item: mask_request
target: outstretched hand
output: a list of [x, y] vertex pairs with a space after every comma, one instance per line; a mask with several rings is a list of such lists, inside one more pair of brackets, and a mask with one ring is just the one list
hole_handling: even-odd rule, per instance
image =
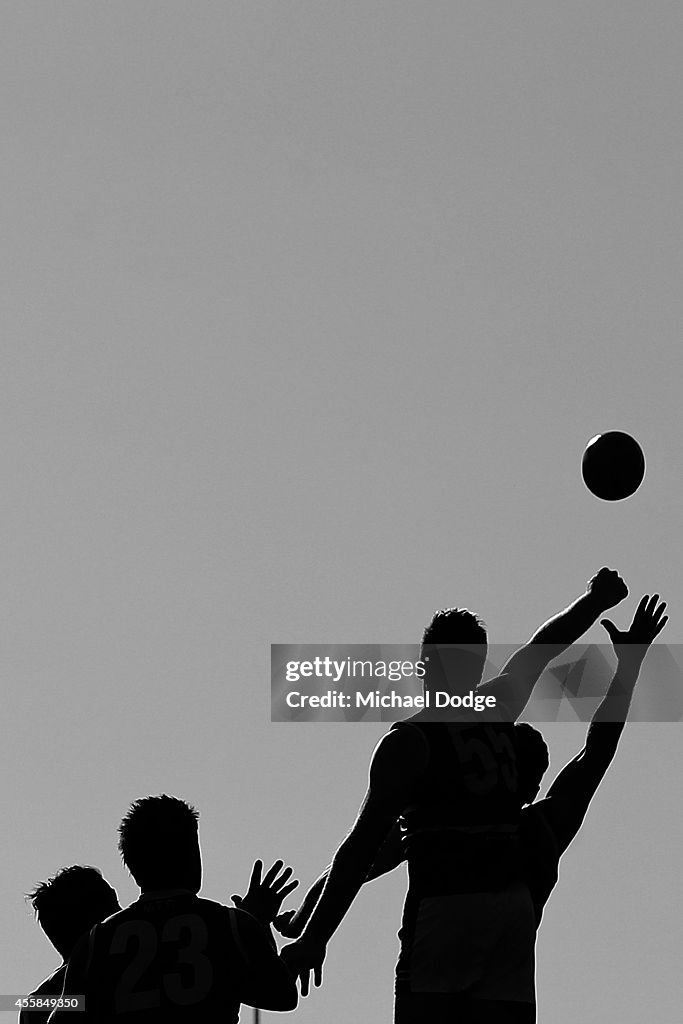
[[589, 582], [588, 587], [590, 593], [599, 601], [600, 607], [606, 610], [618, 604], [628, 596], [628, 588], [624, 581], [616, 571], [603, 566]]
[[601, 624], [607, 632], [613, 645], [617, 658], [632, 657], [643, 658], [649, 647], [668, 621], [668, 616], [664, 614], [666, 603], [658, 604], [660, 595], [656, 594], [651, 597], [646, 594], [642, 598], [634, 615], [631, 625], [627, 631], [620, 631], [611, 620], [605, 619], [601, 620]]
[[290, 972], [299, 981], [302, 996], [308, 996], [310, 989], [310, 976], [312, 972], [315, 986], [319, 988], [322, 983], [322, 968], [326, 953], [326, 946], [318, 944], [310, 940], [299, 939], [282, 948], [280, 955]]
[[263, 867], [262, 861], [258, 858], [253, 864], [248, 890], [245, 896], [233, 895], [232, 899], [235, 906], [248, 912], [264, 923], [269, 926], [279, 913], [281, 905], [288, 894], [299, 885], [297, 879], [287, 883], [294, 870], [290, 867], [284, 868], [283, 860], [277, 860], [262, 878], [261, 874]]

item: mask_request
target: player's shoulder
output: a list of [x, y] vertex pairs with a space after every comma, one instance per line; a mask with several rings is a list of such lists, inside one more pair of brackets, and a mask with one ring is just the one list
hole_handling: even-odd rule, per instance
[[206, 908], [210, 913], [214, 909], [223, 911], [229, 908], [223, 903], [204, 897], [196, 896], [192, 898], [198, 907]]
[[225, 908], [228, 912], [231, 925], [239, 930], [240, 933], [256, 933], [260, 935], [264, 932], [264, 925], [251, 913], [240, 908]]
[[508, 690], [510, 686], [514, 686], [516, 678], [512, 673], [504, 671], [497, 675], [481, 681], [475, 689], [475, 694], [489, 702], [477, 712], [477, 719], [481, 722], [497, 725], [514, 724], [515, 718], [510, 706]]
[[210, 929], [214, 929], [217, 925], [222, 931], [228, 923], [229, 908], [221, 903], [189, 894], [180, 896], [152, 898], [140, 898], [122, 910], [117, 912], [95, 926], [91, 931], [91, 946], [97, 950], [108, 943], [121, 927], [145, 926], [140, 922], [150, 924], [156, 928], [162, 927], [166, 921], [181, 920], [190, 916], [195, 919], [200, 917]]
[[189, 906], [194, 912], [199, 914], [209, 921], [214, 919], [224, 921], [235, 913], [235, 908], [230, 908], [221, 902], [202, 897], [197, 896]]
[[419, 761], [428, 755], [429, 745], [425, 729], [429, 724], [422, 720], [418, 714], [410, 718], [394, 723], [389, 731], [380, 740], [375, 749], [375, 756], [379, 753], [382, 757], [390, 760], [395, 758], [399, 759], [409, 755]]
[[373, 752], [370, 771], [371, 783], [381, 783], [385, 781], [399, 782], [403, 779], [413, 778], [423, 772], [427, 765], [429, 757], [429, 746], [421, 726], [413, 720], [407, 720], [396, 724], [380, 739]]
[[99, 937], [115, 931], [121, 924], [130, 921], [152, 918], [157, 915], [161, 907], [161, 902], [141, 896], [130, 904], [94, 925], [89, 934]]
[[37, 986], [30, 994], [34, 996], [61, 994], [67, 965], [63, 963]]
[[198, 915], [208, 920], [214, 918], [224, 918], [229, 908], [220, 902], [196, 895], [191, 892], [172, 894], [160, 894], [157, 898], [147, 901], [143, 898], [137, 901], [130, 909], [137, 907], [137, 913], [141, 912], [163, 917], [189, 914]]
[[114, 931], [120, 923], [140, 916], [139, 910], [137, 909], [139, 901], [136, 901], [129, 906], [118, 911], [101, 921], [95, 924], [87, 935], [94, 937], [95, 935], [100, 936]]
[[260, 921], [250, 913], [239, 908], [225, 908], [228, 912], [228, 920], [230, 933], [235, 944], [248, 963], [254, 955], [259, 956], [276, 952], [269, 934], [269, 929]]

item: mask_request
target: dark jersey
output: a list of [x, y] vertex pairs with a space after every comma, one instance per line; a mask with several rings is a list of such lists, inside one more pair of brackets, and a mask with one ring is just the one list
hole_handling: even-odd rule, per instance
[[238, 980], [246, 965], [240, 950], [239, 913], [220, 904], [186, 893], [172, 895], [150, 894], [141, 897], [129, 907], [95, 926], [90, 933], [86, 969], [86, 1018], [109, 1024], [163, 1024], [215, 1022], [235, 1023], [239, 1013]]
[[518, 834], [520, 807], [517, 792], [517, 775], [512, 726], [507, 723], [413, 722], [396, 724], [393, 728], [414, 728], [420, 732], [428, 751], [426, 770], [410, 804], [405, 808], [401, 819], [411, 888], [422, 895], [461, 892], [495, 891], [516, 883], [523, 876]]
[[[62, 996], [64, 979], [66, 971], [66, 963], [63, 963], [30, 994], [34, 996]], [[40, 1010], [22, 1010], [19, 1015], [19, 1024], [46, 1024], [50, 1014], [50, 1009]]]

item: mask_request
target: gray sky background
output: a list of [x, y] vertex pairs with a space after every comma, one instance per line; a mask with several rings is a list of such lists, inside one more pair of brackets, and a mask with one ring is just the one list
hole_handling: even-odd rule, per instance
[[[58, 961], [21, 898], [26, 889], [69, 862], [98, 864], [128, 902], [135, 894], [115, 851], [115, 828], [132, 798], [165, 790], [196, 802], [201, 812], [206, 896], [223, 900], [244, 889], [253, 857], [286, 857], [306, 886], [324, 866], [355, 815], [380, 725], [272, 725], [269, 721], [270, 642], [413, 642], [436, 607], [465, 604], [485, 617], [493, 642], [523, 641], [544, 618], [568, 604], [603, 563], [621, 569], [633, 592], [616, 621], [626, 623], [641, 593], [658, 589], [671, 604], [666, 643], [682, 643], [680, 412], [683, 141], [680, 130], [682, 9], [671, 2], [411, 3], [400, 2], [48, 3], [10, 0], [3, 7], [0, 90], [3, 113], [2, 207], [3, 641], [2, 807], [5, 839], [1, 885], [0, 991], [30, 990]], [[542, 1021], [671, 1022], [680, 1007], [681, 726], [634, 724], [564, 868], [540, 936], [538, 985]], [[388, 1020], [404, 879], [396, 875], [363, 892], [330, 948], [325, 985], [295, 1012], [301, 1024]], [[591, 497], [579, 479], [580, 454], [590, 436], [612, 427], [635, 433], [649, 460], [645, 484], [631, 500], [611, 506]], [[582, 727], [547, 727], [555, 771], [582, 743]]]

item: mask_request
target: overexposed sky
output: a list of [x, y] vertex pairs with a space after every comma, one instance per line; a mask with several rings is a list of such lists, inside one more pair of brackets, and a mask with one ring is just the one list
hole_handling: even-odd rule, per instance
[[[8, 993], [31, 989], [57, 962], [21, 894], [66, 863], [95, 863], [128, 901], [135, 894], [115, 851], [115, 829], [132, 798], [164, 790], [192, 800], [201, 810], [206, 896], [223, 899], [245, 887], [252, 859], [285, 856], [307, 886], [327, 862], [358, 807], [379, 725], [269, 723], [269, 643], [413, 642], [436, 607], [465, 604], [485, 617], [493, 642], [522, 642], [541, 621], [570, 602], [603, 563], [621, 570], [633, 592], [617, 621], [625, 624], [641, 593], [658, 589], [671, 605], [665, 642], [683, 641], [683, 587], [677, 557], [683, 496], [680, 464], [681, 182], [680, 75], [683, 12], [670, 2], [326, 2], [6, 2], [0, 43], [3, 345], [1, 349], [3, 638], [2, 805], [6, 837], [1, 885], [0, 989]], [[540, 1021], [671, 1022], [678, 1012], [683, 931], [678, 867], [683, 836], [679, 811], [680, 725], [633, 725], [563, 871], [538, 940]], [[397, 874], [363, 893], [331, 946], [324, 985], [289, 1018], [303, 1024], [389, 1021], [403, 882]], [[612, 427], [632, 431], [645, 449], [648, 476], [634, 498], [611, 506], [591, 497], [578, 477], [581, 452], [589, 437]], [[555, 769], [582, 744], [583, 729], [547, 727]]]

